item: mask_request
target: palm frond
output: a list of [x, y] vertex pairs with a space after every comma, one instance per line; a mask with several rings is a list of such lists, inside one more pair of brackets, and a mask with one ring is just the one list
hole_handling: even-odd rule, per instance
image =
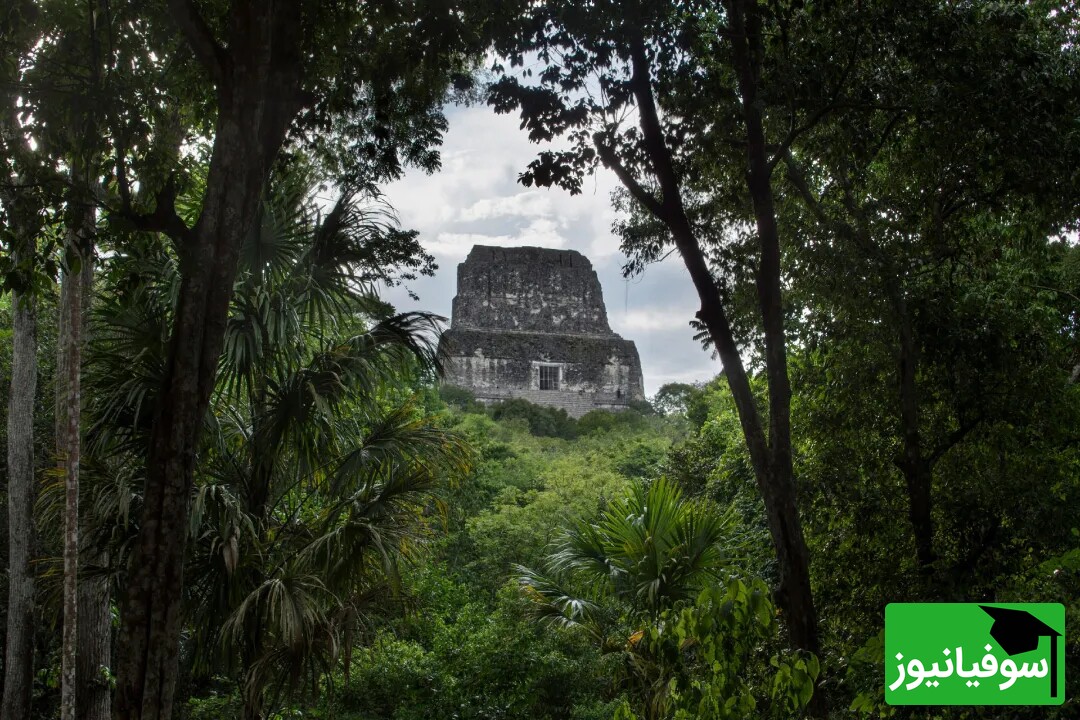
[[598, 629], [598, 621], [603, 615], [601, 605], [589, 598], [583, 597], [567, 587], [565, 576], [557, 574], [547, 574], [530, 569], [516, 564], [514, 568], [520, 588], [530, 601], [530, 610], [534, 618], [544, 624], [549, 624], [561, 627], [583, 627], [602, 638], [603, 634]]
[[655, 612], [676, 602], [693, 596], [704, 582], [718, 578], [732, 560], [727, 548], [737, 545], [734, 529], [735, 513], [730, 509], [722, 514], [704, 503], [684, 501], [680, 491], [669, 479], [661, 478], [647, 486], [637, 483], [626, 497], [613, 501], [596, 520], [579, 522], [567, 530], [555, 544], [546, 561], [553, 572], [572, 576], [630, 602], [633, 606]]
[[[258, 229], [244, 242], [211, 407], [204, 421], [191, 508], [183, 606], [196, 673], [237, 672], [253, 707], [271, 707], [278, 692], [294, 692], [301, 676], [315, 683], [333, 668], [342, 634], [364, 621], [363, 598], [397, 596], [400, 567], [426, 539], [437, 487], [466, 476], [472, 460], [464, 439], [440, 429], [409, 399], [415, 383], [442, 371], [439, 336], [444, 318], [419, 312], [396, 314], [373, 293], [377, 282], [391, 283], [434, 267], [411, 233], [400, 230], [389, 206], [368, 195], [346, 191], [326, 213], [316, 200], [317, 178], [301, 161], [275, 175], [265, 194]], [[118, 471], [94, 499], [95, 510], [128, 519], [141, 502], [142, 458], [169, 362], [169, 335], [181, 282], [176, 254], [160, 237], [139, 235], [106, 262], [111, 291], [98, 299], [87, 376], [91, 427], [88, 457]], [[101, 524], [101, 534], [115, 548], [114, 567], [137, 528], [129, 521]], [[179, 211], [192, 220], [200, 211], [188, 198], [179, 198]]]

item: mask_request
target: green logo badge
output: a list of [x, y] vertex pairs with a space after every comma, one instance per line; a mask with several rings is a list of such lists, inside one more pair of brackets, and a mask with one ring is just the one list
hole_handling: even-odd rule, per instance
[[1065, 675], [1064, 605], [1047, 603], [998, 604], [951, 603], [891, 603], [885, 609], [885, 700], [892, 705], [1058, 705], [1064, 702]]

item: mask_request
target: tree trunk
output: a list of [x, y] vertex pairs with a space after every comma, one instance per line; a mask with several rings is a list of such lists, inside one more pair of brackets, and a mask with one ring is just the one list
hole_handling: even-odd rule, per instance
[[[898, 375], [898, 405], [902, 452], [894, 461], [904, 476], [908, 494], [909, 514], [916, 546], [916, 560], [921, 574], [926, 576], [932, 573], [936, 556], [933, 539], [933, 468], [937, 458], [977, 424], [964, 425], [935, 452], [926, 453], [919, 424], [918, 368], [919, 359], [915, 335], [902, 281], [903, 271], [872, 242], [865, 214], [849, 194], [843, 201], [853, 220], [836, 222], [840, 230], [854, 240], [867, 257], [876, 263], [884, 290], [892, 306], [898, 331], [897, 367]], [[794, 185], [807, 206], [825, 227], [832, 223], [821, 210], [806, 184], [804, 173], [793, 161], [789, 152], [786, 159], [789, 169], [788, 178]]]
[[62, 276], [61, 301], [59, 312], [59, 351], [57, 379], [57, 454], [65, 479], [64, 568], [63, 595], [63, 626], [61, 660], [61, 720], [75, 720], [78, 704], [76, 694], [76, 664], [78, 633], [78, 613], [79, 475], [81, 452], [81, 379], [84, 285], [85, 274], [83, 267], [89, 236], [93, 231], [95, 217], [92, 209], [81, 208], [75, 212], [76, 224], [67, 232], [67, 251], [69, 259], [78, 267], [65, 267]]
[[289, 125], [301, 106], [300, 3], [239, 3], [232, 19], [228, 52], [217, 45], [189, 3], [170, 3], [176, 17], [201, 61], [218, 83], [218, 117], [202, 210], [195, 227], [180, 238], [182, 283], [174, 318], [164, 387], [158, 400], [147, 460], [147, 478], [139, 534], [131, 555], [119, 639], [118, 688], [113, 710], [116, 720], [170, 720], [176, 684], [184, 558], [197, 445], [213, 388], [225, 330], [241, 244], [254, 228], [263, 189]]
[[[105, 670], [111, 670], [112, 643], [111, 632], [112, 625], [111, 596], [108, 579], [104, 577], [82, 577], [78, 589], [78, 647], [76, 671], [77, 720], [108, 720], [111, 713], [111, 701], [112, 689]], [[109, 558], [98, 551], [90, 550], [84, 545], [79, 555], [83, 567], [106, 567]]]
[[[88, 320], [93, 278], [93, 237], [96, 221], [96, 212], [89, 206], [76, 209], [75, 214], [78, 224], [68, 231], [67, 246], [78, 254], [79, 272], [73, 274], [66, 268], [63, 274], [60, 303], [56, 384], [56, 424], [57, 454], [67, 478], [65, 537], [64, 627], [62, 663], [62, 705], [64, 716], [87, 720], [108, 720], [111, 710], [111, 688], [103, 672], [111, 665], [111, 619], [110, 596], [107, 579], [102, 577], [86, 577], [86, 567], [101, 568], [107, 561], [99, 550], [87, 547], [83, 541], [85, 521], [78, 511], [78, 500], [83, 493], [77, 472], [81, 446], [81, 371], [83, 351], [87, 341]], [[68, 618], [73, 611], [77, 621], [72, 624], [70, 635]]]
[[[0, 700], [0, 719], [29, 718], [34, 667], [34, 611], [35, 579], [32, 563], [36, 533], [33, 512], [36, 491], [33, 427], [37, 381], [36, 301], [29, 271], [36, 254], [35, 220], [40, 209], [30, 193], [20, 193], [13, 189], [27, 183], [39, 163], [19, 123], [15, 91], [17, 74], [4, 73], [0, 86], [4, 91], [0, 113], [0, 145], [6, 154], [10, 173], [0, 180], [0, 199], [6, 212], [11, 238], [10, 253], [16, 272], [22, 276], [21, 288], [13, 289], [11, 298], [13, 321], [11, 383], [8, 412], [7, 460], [8, 542], [9, 563], [7, 617], [3, 696]], [[5, 28], [11, 38], [16, 60], [28, 51], [28, 47], [17, 48], [19, 40], [29, 41], [33, 34], [22, 34], [18, 21], [33, 25], [34, 4], [23, 2], [9, 14], [17, 25]]]
[[[661, 188], [660, 201], [644, 190], [606, 147], [598, 146], [599, 158], [614, 170], [631, 194], [668, 227], [702, 302], [697, 317], [706, 325], [723, 365], [741, 423], [778, 560], [781, 580], [776, 594], [794, 647], [822, 656], [817, 619], [810, 580], [809, 557], [797, 508], [790, 433], [790, 387], [787, 370], [781, 286], [780, 248], [762, 120], [756, 104], [757, 78], [752, 55], [761, 29], [755, 25], [748, 36], [744, 21], [748, 15], [756, 16], [756, 6], [750, 12], [739, 2], [730, 2], [729, 13], [747, 137], [748, 159], [747, 183], [753, 204], [761, 252], [757, 281], [759, 307], [765, 332], [767, 378], [769, 390], [769, 432], [767, 437], [719, 290], [683, 205], [680, 184], [661, 127], [653, 93], [644, 41], [639, 39], [631, 46], [632, 75], [630, 84], [639, 110], [643, 143]], [[828, 713], [822, 693], [815, 692], [809, 709], [814, 716], [823, 717]]]
[[[97, 572], [108, 566], [108, 553], [86, 542], [90, 535], [85, 512], [80, 516], [80, 580], [78, 586], [78, 635], [76, 663], [77, 720], [110, 720], [112, 688], [106, 672], [112, 670], [112, 623], [110, 579]], [[87, 252], [83, 260], [83, 348], [89, 342], [89, 320], [93, 278], [92, 253]], [[81, 500], [86, 500], [85, 483], [80, 483]]]
[[[761, 252], [757, 276], [758, 299], [763, 321], [769, 400], [769, 461], [763, 484], [758, 470], [772, 537], [778, 556], [781, 575], [778, 599], [788, 614], [787, 620], [793, 643], [798, 648], [821, 655], [817, 617], [810, 584], [809, 557], [797, 509], [790, 430], [790, 407], [791, 391], [787, 368], [781, 281], [781, 251], [771, 185], [771, 170], [757, 95], [758, 63], [762, 52], [759, 8], [754, 1], [731, 0], [729, 15], [733, 37], [733, 56], [740, 91], [747, 142], [747, 183], [753, 205]], [[815, 715], [824, 715], [820, 693], [815, 693]]]
[[269, 162], [263, 160], [253, 174], [247, 166], [257, 163], [243, 152], [242, 128], [235, 121], [220, 122], [202, 215], [192, 235], [192, 255], [183, 266], [184, 275], [173, 327], [166, 388], [158, 403], [147, 464], [147, 481], [139, 534], [131, 559], [120, 634], [120, 678], [116, 706], [116, 718], [170, 719], [176, 677], [184, 559], [196, 448], [211, 393], [225, 327], [240, 243], [251, 229]]
[[34, 598], [34, 574], [31, 563], [35, 530], [33, 516], [35, 481], [33, 423], [37, 377], [36, 309], [33, 295], [14, 291], [12, 295], [13, 327], [11, 390], [8, 411], [8, 484], [9, 560], [7, 638], [5, 653], [4, 691], [0, 712], [2, 718], [29, 718], [33, 672]]
[[903, 473], [907, 487], [909, 502], [909, 517], [913, 531], [916, 549], [916, 558], [920, 572], [924, 575], [931, 574], [936, 557], [933, 544], [932, 493], [932, 463], [925, 457], [922, 447], [919, 423], [919, 404], [917, 390], [917, 373], [918, 361], [911, 321], [901, 289], [896, 288], [893, 292], [900, 327], [899, 346], [899, 392], [902, 441], [902, 455], [897, 464]]

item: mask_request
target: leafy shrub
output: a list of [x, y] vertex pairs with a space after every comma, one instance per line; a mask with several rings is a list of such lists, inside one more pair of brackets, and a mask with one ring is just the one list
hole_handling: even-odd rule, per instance
[[572, 439], [578, 436], [579, 432], [576, 421], [570, 417], [564, 409], [540, 406], [522, 399], [514, 398], [492, 406], [492, 417], [497, 420], [520, 419], [527, 421], [530, 433], [536, 436]]
[[491, 720], [517, 718], [598, 720], [611, 717], [613, 706], [599, 699], [597, 689], [604, 687], [604, 673], [610, 671], [588, 645], [572, 635], [544, 633], [524, 620], [516, 588], [508, 585], [499, 595], [495, 612], [475, 601], [460, 608], [429, 607], [417, 637], [406, 640], [385, 635], [357, 657], [349, 687], [339, 693], [337, 705], [346, 717], [359, 719], [428, 720], [432, 718], [457, 718], [461, 720]]
[[485, 406], [476, 400], [475, 395], [467, 389], [446, 385], [440, 385], [438, 392], [440, 399], [449, 407], [468, 413], [481, 413], [485, 412]]
[[227, 718], [241, 718], [243, 710], [243, 703], [237, 692], [225, 694], [216, 694], [205, 697], [193, 697], [189, 698], [183, 708], [181, 715], [182, 720], [223, 720]]
[[581, 435], [609, 432], [617, 428], [628, 428], [636, 430], [641, 430], [648, 427], [648, 421], [643, 413], [633, 409], [628, 409], [621, 411], [595, 410], [585, 414], [577, 421], [578, 431]]

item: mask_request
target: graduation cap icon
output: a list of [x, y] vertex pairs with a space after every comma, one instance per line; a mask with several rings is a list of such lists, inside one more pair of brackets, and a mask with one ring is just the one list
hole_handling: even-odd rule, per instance
[[1015, 609], [980, 605], [979, 607], [994, 619], [990, 632], [991, 636], [1009, 656], [1033, 651], [1038, 648], [1041, 637], [1050, 637], [1050, 697], [1057, 698], [1057, 639], [1061, 634], [1037, 618], [1029, 612]]

